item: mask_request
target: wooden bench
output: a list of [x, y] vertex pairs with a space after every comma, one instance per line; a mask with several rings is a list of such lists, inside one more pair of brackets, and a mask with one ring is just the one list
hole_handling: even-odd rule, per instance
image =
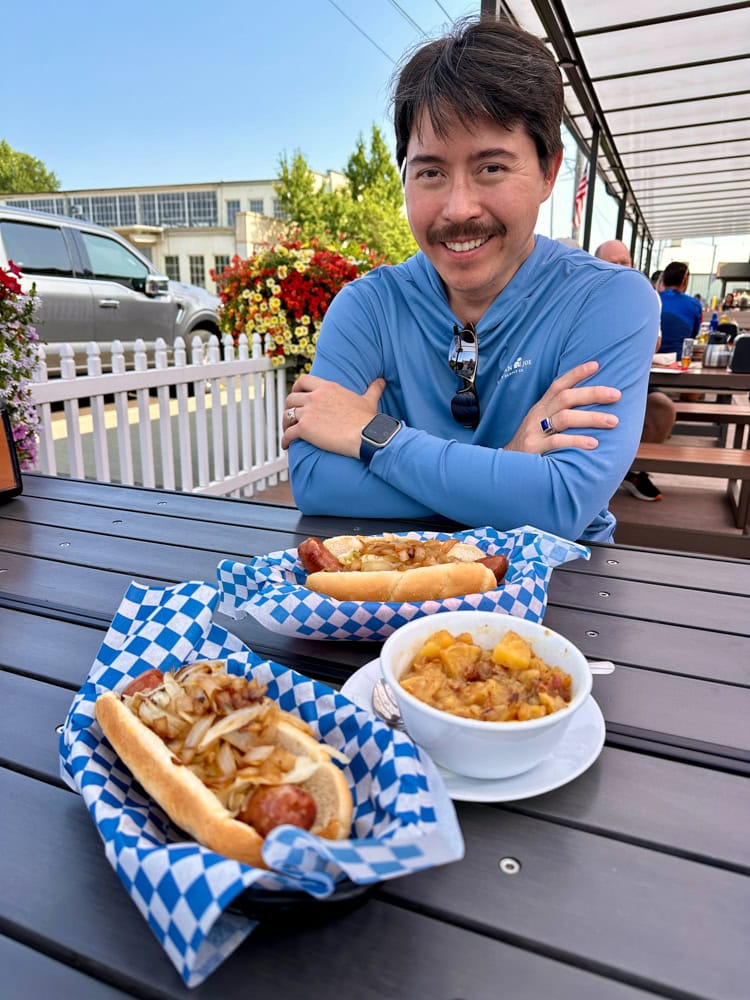
[[[702, 476], [729, 480], [727, 491], [736, 525], [746, 534], [750, 534], [750, 449], [690, 446], [641, 443], [631, 468], [651, 472], [664, 472], [675, 475]], [[739, 481], [739, 488], [734, 484]]]
[[750, 443], [750, 434], [745, 430], [750, 424], [750, 405], [744, 404], [701, 402], [685, 402], [675, 401], [676, 413], [677, 420], [717, 424], [728, 426], [734, 426], [735, 430], [732, 440], [729, 444], [734, 447], [747, 447]]

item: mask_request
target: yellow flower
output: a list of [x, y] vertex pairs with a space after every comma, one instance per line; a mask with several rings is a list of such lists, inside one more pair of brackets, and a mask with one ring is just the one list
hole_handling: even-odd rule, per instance
[[306, 265], [300, 261], [298, 261], [293, 265], [295, 270], [299, 273], [304, 273], [306, 269]]
[[255, 292], [252, 297], [253, 297], [254, 302], [259, 303], [263, 301], [264, 300], [263, 296], [259, 292]]
[[278, 313], [281, 307], [281, 303], [279, 299], [274, 296], [269, 301], [268, 306], [271, 312], [275, 314]]
[[242, 293], [242, 298], [244, 299], [248, 299], [251, 297], [251, 293], [249, 289], [245, 289]]
[[276, 296], [280, 295], [281, 291], [281, 287], [278, 283], [274, 283], [272, 286], [272, 290], [275, 296]]
[[278, 278], [282, 280], [286, 278], [288, 274], [288, 267], [285, 265], [280, 265], [277, 269]]
[[277, 334], [273, 337], [274, 344], [275, 343], [278, 345], [283, 345], [284, 341], [284, 339], [283, 335]]
[[300, 318], [300, 323], [305, 326], [309, 326], [311, 321], [309, 316], [306, 314]]
[[300, 339], [307, 336], [308, 332], [307, 327], [303, 326], [297, 326], [294, 331], [296, 338]]

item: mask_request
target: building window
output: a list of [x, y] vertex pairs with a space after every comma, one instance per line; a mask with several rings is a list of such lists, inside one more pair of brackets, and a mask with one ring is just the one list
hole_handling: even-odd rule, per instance
[[188, 215], [188, 225], [192, 227], [206, 227], [218, 225], [218, 216], [216, 192], [207, 190], [201, 191], [187, 191]]
[[240, 200], [229, 200], [226, 202], [227, 218], [227, 224], [229, 227], [234, 228], [236, 215], [240, 210]]
[[157, 226], [156, 203], [156, 197], [154, 193], [148, 194], [139, 194], [141, 222], [145, 225]]
[[164, 261], [166, 274], [169, 279], [175, 281], [180, 281], [180, 274], [179, 255], [165, 255]]
[[118, 195], [119, 225], [135, 225], [137, 222], [137, 216], [136, 195]]
[[286, 219], [286, 214], [281, 206], [280, 199], [273, 199], [273, 217], [276, 219]]
[[92, 220], [90, 204], [91, 200], [89, 197], [77, 196], [73, 198], [70, 198], [69, 213], [71, 217], [90, 221]]
[[56, 213], [55, 199], [30, 199], [30, 207], [34, 210], [49, 213]]
[[173, 227], [187, 227], [187, 216], [184, 192], [164, 192], [157, 195], [158, 217], [158, 224]]
[[262, 215], [264, 211], [264, 203], [263, 199], [250, 199], [249, 204], [249, 210], [254, 213], [260, 214]]
[[190, 281], [191, 283], [205, 288], [205, 263], [203, 255], [189, 255]]
[[93, 196], [91, 199], [92, 221], [97, 224], [110, 227], [117, 225], [117, 200], [115, 196]]
[[[224, 270], [230, 263], [230, 255], [215, 255], [214, 260], [214, 272], [218, 279]], [[219, 292], [219, 284], [217, 281], [216, 286], [216, 291]]]

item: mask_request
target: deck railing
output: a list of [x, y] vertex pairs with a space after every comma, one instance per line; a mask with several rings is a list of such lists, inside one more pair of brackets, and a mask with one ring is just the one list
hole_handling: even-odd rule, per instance
[[190, 363], [183, 338], [177, 338], [172, 349], [161, 339], [149, 345], [139, 339], [128, 345], [116, 341], [111, 344], [111, 371], [102, 374], [101, 346], [94, 342], [87, 345], [87, 375], [77, 375], [74, 355], [79, 345], [62, 345], [59, 349], [61, 377], [47, 379], [47, 349], [41, 347], [40, 362], [30, 391], [40, 417], [38, 470], [47, 474], [216, 495], [249, 496], [287, 479], [287, 457], [280, 445], [286, 374], [284, 368], [275, 368], [263, 353], [260, 337], [255, 333], [250, 343], [244, 334], [236, 347], [231, 336], [209, 338], [208, 345], [197, 336], [192, 341]]

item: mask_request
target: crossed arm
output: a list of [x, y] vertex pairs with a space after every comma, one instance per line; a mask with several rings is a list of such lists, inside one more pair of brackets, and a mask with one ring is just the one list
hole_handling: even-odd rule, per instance
[[[602, 538], [611, 536], [611, 518], [606, 529], [596, 516], [604, 511], [632, 461], [641, 433], [649, 367], [658, 316], [657, 307], [643, 297], [636, 316], [625, 320], [607, 315], [606, 336], [593, 337], [611, 303], [607, 303], [559, 349], [566, 355], [557, 359], [558, 372], [517, 424], [508, 421], [509, 440], [493, 440], [491, 422], [483, 444], [453, 440], [454, 435], [424, 430], [432, 423], [408, 421], [388, 446], [374, 456], [369, 467], [359, 460], [361, 430], [377, 411], [383, 393], [384, 410], [399, 418], [404, 413], [404, 387], [377, 378], [367, 384], [367, 371], [377, 371], [382, 347], [358, 324], [345, 343], [339, 338], [347, 332], [341, 326], [315, 364], [326, 378], [306, 374], [297, 380], [285, 403], [295, 420], [284, 419], [283, 446], [289, 448], [294, 497], [302, 512], [345, 516], [411, 518], [440, 515], [463, 524], [492, 525], [504, 531], [527, 523], [569, 538], [579, 538], [594, 521], [603, 528]], [[593, 344], [598, 360], [573, 363], [591, 350]], [[541, 425], [542, 418], [553, 422], [555, 433], [545, 434]], [[425, 386], [433, 385], [425, 369]], [[493, 419], [485, 407], [484, 420]]]

